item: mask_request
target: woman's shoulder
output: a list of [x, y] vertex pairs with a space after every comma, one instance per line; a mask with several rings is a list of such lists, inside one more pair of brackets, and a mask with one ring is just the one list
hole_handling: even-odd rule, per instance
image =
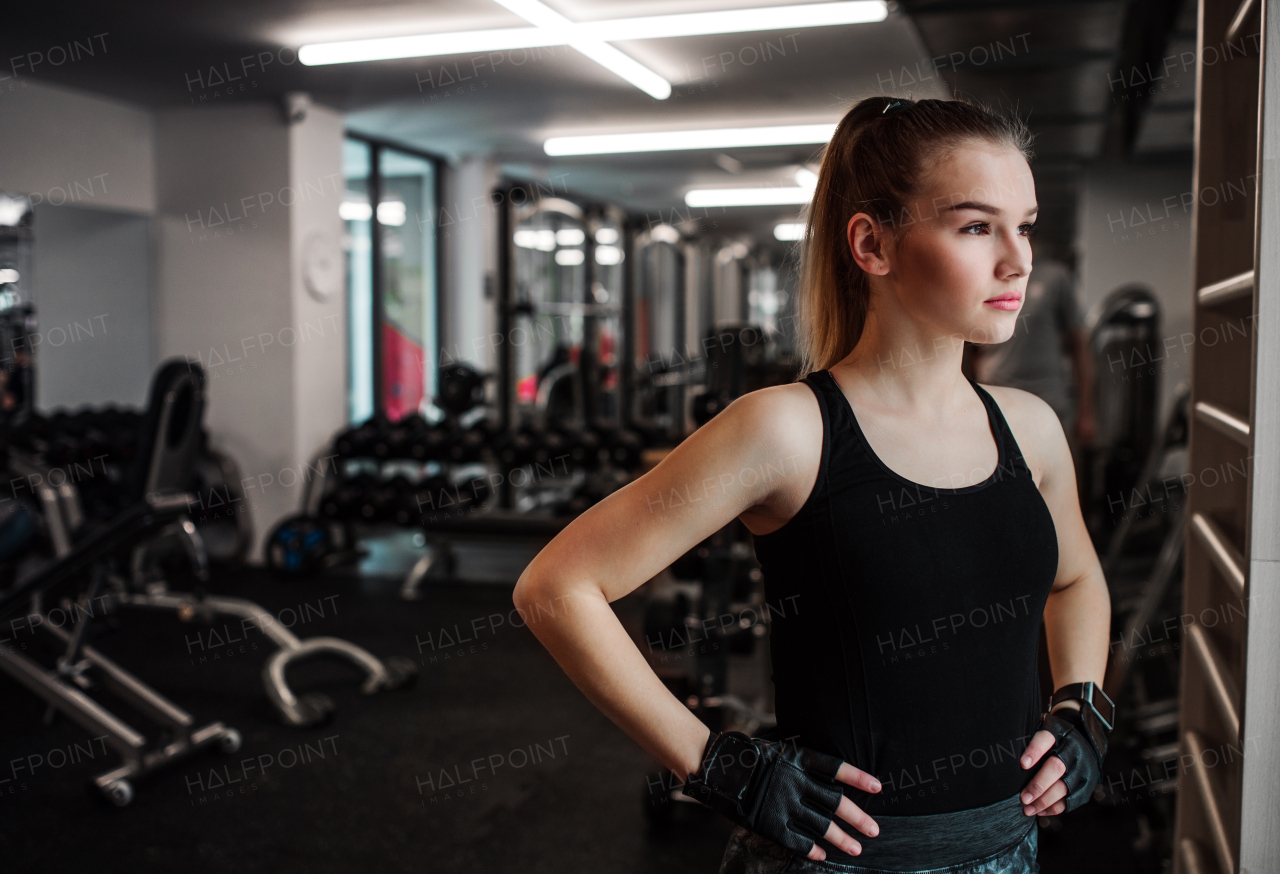
[[1051, 406], [1039, 397], [1025, 390], [1004, 386], [980, 384], [991, 396], [998, 406], [1036, 481], [1040, 482], [1045, 472], [1072, 465], [1069, 449], [1061, 422]]
[[717, 418], [724, 417], [741, 438], [783, 452], [804, 452], [812, 449], [816, 455], [821, 451], [823, 426], [822, 415], [815, 392], [805, 383], [796, 382], [759, 389], [745, 394], [733, 401]]

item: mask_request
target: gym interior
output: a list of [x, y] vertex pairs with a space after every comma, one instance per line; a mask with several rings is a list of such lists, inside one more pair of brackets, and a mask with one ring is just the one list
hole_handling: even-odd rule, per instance
[[[1058, 406], [1076, 467], [1081, 509], [1111, 591], [1112, 629], [1105, 692], [1115, 703], [1110, 755], [1090, 805], [1037, 823], [1044, 872], [1277, 871], [1278, 608], [1252, 591], [1279, 567], [1275, 310], [1266, 294], [1278, 192], [1263, 170], [1280, 66], [1265, 53], [1276, 7], [1265, 0], [868, 0], [791, 3], [787, 0], [432, 0], [428, 2], [68, 3], [10, 8], [0, 35], [0, 399], [6, 473], [0, 491], [0, 858], [6, 871], [360, 872], [716, 872], [731, 828], [589, 702], [536, 639], [512, 589], [533, 556], [576, 518], [647, 472], [739, 396], [797, 379], [804, 227], [824, 144], [851, 104], [868, 96], [974, 100], [1023, 118], [1034, 134], [1038, 223], [1028, 295], [1053, 298], [1037, 330], [1062, 380]], [[769, 633], [789, 605], [769, 602], [749, 531], [736, 520], [611, 606], [665, 687], [712, 729], [754, 733], [775, 723]], [[965, 371], [993, 384], [1014, 369], [999, 347], [967, 343]], [[713, 495], [654, 495], [656, 509]]]

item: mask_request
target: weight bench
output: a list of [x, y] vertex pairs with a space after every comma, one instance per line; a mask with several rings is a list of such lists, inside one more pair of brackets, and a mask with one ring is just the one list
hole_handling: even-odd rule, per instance
[[[200, 590], [193, 592], [173, 592], [148, 561], [161, 537], [135, 547], [130, 584], [117, 586], [115, 601], [125, 606], [172, 611], [183, 621], [211, 621], [215, 615], [227, 615], [251, 622], [279, 648], [266, 660], [262, 675], [267, 696], [288, 725], [310, 726], [327, 720], [336, 705], [329, 696], [319, 692], [296, 696], [287, 684], [286, 670], [295, 662], [321, 655], [337, 656], [351, 662], [366, 674], [360, 690], [365, 694], [405, 687], [415, 680], [418, 668], [408, 657], [390, 657], [384, 662], [353, 643], [334, 637], [298, 638], [258, 604], [245, 599], [210, 595]], [[204, 373], [199, 364], [181, 359], [163, 364], [153, 381], [148, 409], [143, 422], [138, 466], [133, 470], [132, 485], [136, 493], [144, 495], [182, 487], [191, 480], [199, 445], [204, 406]], [[201, 583], [208, 581], [207, 562], [199, 533], [190, 520], [184, 517], [160, 532], [161, 536], [176, 536], [191, 559]]]
[[[90, 732], [106, 738], [106, 742], [121, 758], [123, 764], [92, 779], [95, 787], [117, 806], [125, 806], [133, 799], [132, 781], [215, 743], [226, 753], [240, 749], [240, 733], [217, 720], [197, 729], [192, 716], [84, 641], [96, 600], [106, 604], [98, 595], [111, 573], [113, 561], [124, 558], [131, 547], [152, 536], [185, 515], [193, 498], [186, 494], [155, 496], [123, 512], [109, 524], [95, 530], [50, 565], [20, 581], [0, 594], [0, 617], [7, 617], [28, 602], [27, 623], [50, 634], [64, 650], [52, 669], [11, 647], [0, 647], [0, 668], [50, 705], [47, 721], [55, 709]], [[78, 610], [83, 617], [71, 631], [54, 625], [43, 609], [43, 599], [51, 590], [87, 575], [91, 581], [76, 602], [64, 601], [67, 611]], [[152, 741], [87, 694], [100, 684], [160, 727], [159, 736]]]

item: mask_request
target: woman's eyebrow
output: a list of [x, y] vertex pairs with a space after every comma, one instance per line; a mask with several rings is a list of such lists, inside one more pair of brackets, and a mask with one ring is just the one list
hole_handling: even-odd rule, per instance
[[950, 205], [947, 211], [975, 210], [992, 215], [1001, 215], [1001, 210], [993, 205], [972, 201], [964, 201]]
[[[947, 208], [947, 211], [974, 210], [997, 216], [1003, 214], [999, 208], [992, 205], [980, 202], [970, 201], [965, 201], [953, 204]], [[1026, 214], [1028, 216], [1038, 214], [1039, 207], [1036, 205], [1029, 209]]]

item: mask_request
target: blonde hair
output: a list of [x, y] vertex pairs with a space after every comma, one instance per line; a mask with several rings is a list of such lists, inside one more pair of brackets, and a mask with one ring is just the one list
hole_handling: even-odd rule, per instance
[[914, 102], [879, 96], [861, 100], [846, 113], [826, 148], [810, 206], [804, 242], [798, 300], [800, 375], [838, 364], [857, 344], [865, 323], [869, 300], [869, 279], [852, 257], [847, 239], [847, 223], [858, 212], [866, 212], [891, 229], [917, 191], [925, 164], [967, 140], [982, 140], [1012, 147], [1031, 161], [1031, 135], [1023, 122], [962, 100], [925, 100]]

